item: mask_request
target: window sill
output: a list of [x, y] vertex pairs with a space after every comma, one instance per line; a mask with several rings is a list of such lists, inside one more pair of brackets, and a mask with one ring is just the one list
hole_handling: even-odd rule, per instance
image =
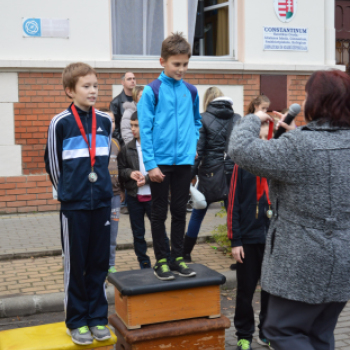
[[[259, 73], [294, 74], [304, 74], [311, 73], [318, 70], [331, 68], [345, 71], [345, 66], [337, 65], [308, 65], [302, 64], [298, 65], [286, 64], [261, 64], [245, 63], [226, 57], [205, 59], [194, 57], [190, 59], [189, 68], [192, 73], [235, 73]], [[120, 58], [106, 61], [84, 61], [98, 70], [123, 72], [126, 70], [142, 71], [147, 70], [147, 72], [158, 72], [162, 69], [159, 62], [159, 58], [155, 57], [119, 57]], [[60, 71], [73, 61], [29, 60], [0, 60], [0, 71]]]

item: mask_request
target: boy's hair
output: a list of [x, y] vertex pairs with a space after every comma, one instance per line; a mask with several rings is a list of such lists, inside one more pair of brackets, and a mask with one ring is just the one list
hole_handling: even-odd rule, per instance
[[134, 121], [138, 120], [138, 115], [136, 110], [131, 116], [130, 121]]
[[215, 98], [224, 96], [223, 92], [217, 87], [214, 86], [207, 89], [204, 95], [203, 100], [203, 109], [205, 112], [210, 102], [212, 102]]
[[[75, 88], [76, 84], [80, 77], [83, 77], [88, 75], [93, 74], [97, 77], [96, 71], [89, 65], [85, 63], [81, 62], [77, 62], [75, 63], [70, 64], [63, 70], [62, 77], [62, 84], [65, 91], [67, 87], [75, 92]], [[67, 95], [70, 99], [71, 97]]]
[[132, 95], [133, 100], [136, 104], [137, 101], [137, 98], [140, 92], [144, 90], [144, 86], [136, 86], [133, 88]]
[[255, 107], [260, 105], [260, 104], [265, 102], [266, 103], [270, 103], [270, 99], [265, 95], [259, 95], [257, 96], [251, 100], [250, 104], [248, 105], [247, 114], [254, 114], [255, 110]]
[[182, 54], [187, 54], [190, 59], [191, 55], [191, 46], [185, 38], [182, 33], [178, 32], [174, 33], [173, 33], [165, 39], [162, 43], [161, 52], [161, 56], [165, 61], [171, 56]]

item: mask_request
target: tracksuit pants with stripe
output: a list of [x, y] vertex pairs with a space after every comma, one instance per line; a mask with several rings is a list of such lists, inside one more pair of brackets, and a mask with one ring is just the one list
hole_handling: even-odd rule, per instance
[[105, 282], [109, 265], [110, 233], [110, 223], [111, 207], [110, 206], [92, 210], [61, 210], [61, 230], [64, 255], [64, 281], [65, 297], [64, 299], [67, 328], [72, 329], [88, 326], [107, 325], [108, 303], [105, 288]]

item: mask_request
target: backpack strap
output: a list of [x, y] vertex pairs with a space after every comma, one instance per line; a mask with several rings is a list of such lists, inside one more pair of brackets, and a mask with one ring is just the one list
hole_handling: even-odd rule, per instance
[[[153, 92], [155, 99], [155, 106], [157, 105], [159, 97], [159, 90], [162, 83], [162, 81], [158, 79], [153, 80], [151, 83], [147, 85], [150, 86]], [[185, 81], [183, 81], [183, 82], [191, 93], [192, 101], [194, 104], [198, 92], [196, 87], [192, 85]]]
[[158, 79], [156, 79], [149, 84], [147, 85], [151, 87], [155, 98], [155, 106], [157, 105], [159, 96], [159, 90], [162, 83], [162, 81]]
[[191, 94], [193, 104], [194, 103], [197, 96], [197, 94], [198, 92], [196, 87], [191, 84], [187, 83], [189, 82], [184, 81], [183, 82], [186, 86], [190, 92]]

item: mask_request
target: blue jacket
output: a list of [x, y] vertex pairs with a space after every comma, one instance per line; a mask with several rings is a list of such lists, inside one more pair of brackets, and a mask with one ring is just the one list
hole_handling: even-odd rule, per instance
[[[95, 110], [97, 123], [96, 144], [96, 158], [94, 169], [99, 179], [93, 184], [88, 180], [88, 176], [91, 171], [91, 165], [88, 147], [82, 136], [70, 107], [68, 109], [54, 117], [51, 121], [48, 132], [47, 146], [45, 152], [45, 160], [46, 170], [50, 176], [51, 181], [58, 192], [58, 199], [61, 203], [61, 210], [92, 210], [108, 206], [113, 195], [110, 176], [108, 168], [110, 149], [112, 126], [110, 117], [105, 113]], [[92, 109], [87, 113], [76, 107], [86, 133], [91, 143], [92, 117]]]
[[[199, 113], [199, 100], [198, 93], [195, 87], [187, 83], [182, 80], [178, 81], [167, 76], [162, 72], [158, 78], [161, 82], [159, 89], [158, 102], [150, 85], [145, 87], [142, 97], [137, 106], [143, 157], [146, 170], [148, 171], [160, 165], [193, 165], [196, 154], [196, 147], [199, 136], [199, 130], [202, 125], [200, 121], [201, 117]], [[196, 92], [196, 96], [194, 102], [189, 87]]]

